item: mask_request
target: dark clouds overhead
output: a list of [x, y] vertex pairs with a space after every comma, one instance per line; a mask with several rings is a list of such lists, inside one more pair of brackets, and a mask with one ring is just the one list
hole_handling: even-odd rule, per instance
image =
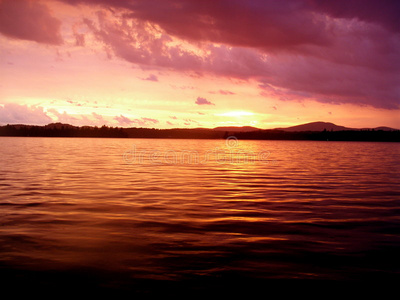
[[52, 16], [50, 11], [47, 6], [38, 1], [26, 0], [0, 0], [0, 33], [12, 38], [33, 41], [40, 43], [58, 45], [63, 42], [60, 32], [61, 22], [56, 18]]
[[394, 32], [400, 32], [400, 20], [399, 16], [400, 10], [400, 1], [396, 0], [373, 0], [375, 1], [367, 0], [337, 0], [333, 1], [319, 0], [310, 0], [306, 2], [310, 4], [310, 9], [324, 13], [336, 18], [349, 18], [347, 19], [355, 18], [362, 21], [378, 24]]
[[[87, 5], [99, 12], [96, 18], [85, 17], [84, 22], [98, 40], [117, 56], [131, 63], [154, 69], [163, 68], [181, 72], [193, 72], [197, 74], [213, 74], [219, 76], [258, 80], [262, 86], [266, 84], [287, 95], [283, 98], [292, 99], [293, 94], [323, 102], [360, 104], [389, 109], [398, 108], [400, 95], [400, 17], [400, 1], [345, 0], [333, 1], [311, 0], [255, 0], [251, 1], [231, 0], [150, 0], [145, 1], [99, 0], [62, 0], [67, 3], [75, 5], [82, 4]], [[200, 54], [171, 43], [176, 38], [186, 41], [204, 52]], [[261, 89], [260, 92], [268, 97], [270, 90]]]

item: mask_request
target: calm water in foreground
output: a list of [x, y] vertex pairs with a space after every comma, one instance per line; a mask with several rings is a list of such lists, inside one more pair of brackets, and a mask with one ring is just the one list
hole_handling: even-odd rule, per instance
[[1, 137], [0, 144], [0, 271], [7, 285], [17, 282], [33, 286], [54, 287], [77, 286], [96, 289], [127, 290], [148, 292], [152, 289], [187, 288], [204, 289], [242, 283], [264, 286], [271, 282], [373, 281], [380, 280], [387, 282], [400, 279], [400, 265], [398, 256], [400, 249], [400, 144], [387, 143], [285, 141], [188, 140], [136, 139], [47, 138]]

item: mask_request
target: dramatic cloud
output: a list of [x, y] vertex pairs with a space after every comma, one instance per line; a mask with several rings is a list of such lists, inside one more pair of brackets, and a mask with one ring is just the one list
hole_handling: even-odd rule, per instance
[[309, 10], [302, 1], [278, 1], [271, 0], [241, 1], [221, 0], [217, 1], [187, 0], [174, 0], [170, 1], [160, 0], [137, 1], [85, 0], [64, 0], [69, 3], [74, 4], [78, 3], [101, 4], [127, 9], [129, 18], [152, 22], [158, 25], [171, 35], [190, 40], [203, 41], [228, 44], [236, 46], [246, 46], [272, 49], [283, 47], [294, 47], [299, 45], [308, 44], [325, 45], [328, 41], [321, 28], [325, 26], [323, 21], [314, 18], [313, 11]]
[[91, 20], [85, 18], [84, 22], [93, 33], [97, 39], [111, 48], [116, 56], [120, 57], [132, 63], [155, 68], [168, 68], [183, 71], [188, 71], [201, 68], [202, 59], [193, 53], [182, 48], [177, 45], [171, 45], [172, 39], [169, 35], [159, 34], [161, 32], [154, 32], [154, 27], [137, 20], [131, 20], [129, 23], [124, 20], [120, 23], [107, 12], [102, 11], [98, 13], [98, 25]]
[[42, 107], [38, 106], [34, 106], [22, 105], [12, 103], [8, 103], [0, 106], [0, 124], [20, 124], [41, 125], [45, 125], [49, 123], [53, 122], [53, 118], [49, 117]]
[[[166, 68], [178, 71], [189, 71], [198, 74], [213, 74], [226, 77], [258, 80], [263, 84], [274, 86], [284, 94], [281, 98], [294, 99], [293, 95], [307, 95], [303, 98], [322, 102], [349, 103], [392, 109], [399, 107], [400, 43], [398, 32], [399, 22], [394, 13], [399, 5], [389, 1], [378, 2], [370, 1], [339, 1], [346, 9], [340, 10], [340, 5], [318, 1], [220, 1], [179, 0], [163, 1], [159, 0], [141, 1], [83, 1], [65, 1], [71, 3], [101, 4], [125, 9], [119, 14], [101, 10], [96, 20], [85, 19], [85, 23], [99, 41], [105, 44], [119, 57], [147, 68]], [[199, 49], [194, 51], [175, 39], [187, 41]], [[229, 95], [229, 91], [219, 90], [220, 94]]]
[[399, 16], [400, 6], [400, 2], [396, 0], [382, 0], [378, 1], [354, 0], [351, 1], [347, 0], [337, 0], [333, 1], [317, 0], [309, 0], [308, 3], [315, 9], [330, 15], [336, 18], [346, 18], [350, 19], [355, 18], [362, 21], [375, 23], [387, 28], [396, 32], [400, 32], [400, 20]]
[[338, 36], [333, 24], [338, 17], [350, 21], [354, 19], [368, 23], [361, 24], [360, 28], [370, 28], [376, 25], [391, 29], [398, 33], [400, 29], [398, 14], [400, 9], [398, 1], [349, 0], [331, 1], [309, 0], [285, 0], [279, 1], [269, 0], [241, 1], [219, 0], [208, 1], [194, 0], [155, 0], [141, 1], [137, 0], [127, 1], [99, 0], [63, 0], [72, 4], [80, 3], [95, 4], [101, 4], [125, 9], [124, 19], [129, 20], [138, 20], [156, 24], [169, 35], [192, 41], [209, 42], [239, 47], [248, 47], [275, 52], [279, 51], [302, 52], [311, 46], [316, 47], [325, 47], [334, 45]]
[[40, 43], [59, 45], [63, 42], [60, 31], [61, 22], [52, 16], [47, 6], [36, 1], [30, 0], [0, 0], [0, 33], [13, 38], [34, 41]]
[[200, 97], [199, 96], [195, 102], [195, 104], [200, 105], [215, 105], [215, 104], [211, 102], [204, 98]]

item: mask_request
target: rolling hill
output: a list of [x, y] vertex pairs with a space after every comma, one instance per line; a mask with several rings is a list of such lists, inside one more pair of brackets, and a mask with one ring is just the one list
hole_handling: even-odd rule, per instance
[[[327, 122], [317, 122], [312, 122], [298, 125], [289, 127], [283, 127], [271, 129], [268, 130], [279, 130], [287, 132], [320, 132], [325, 130], [328, 131], [346, 131], [350, 130], [354, 131], [363, 130], [390, 131], [394, 131], [399, 130], [393, 128], [382, 126], [374, 128], [353, 128], [337, 125], [333, 123]], [[217, 127], [213, 129], [218, 131], [239, 132], [251, 132], [253, 131], [264, 130], [262, 129], [250, 126], [245, 126], [241, 127], [237, 126], [232, 126], [228, 127]]]

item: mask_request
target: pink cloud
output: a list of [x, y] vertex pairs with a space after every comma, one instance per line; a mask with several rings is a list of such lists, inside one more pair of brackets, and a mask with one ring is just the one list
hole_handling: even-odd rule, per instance
[[139, 119], [129, 119], [129, 118], [124, 116], [121, 114], [120, 116], [116, 116], [115, 115], [114, 120], [116, 120], [120, 126], [129, 126], [133, 125], [140, 126], [144, 127], [152, 125], [159, 123], [159, 121], [155, 119], [149, 118], [143, 118], [143, 117]]
[[148, 77], [144, 78], [143, 79], [143, 80], [150, 81], [158, 82], [158, 77], [156, 75], [152, 74], [151, 73]]
[[215, 104], [207, 100], [206, 98], [198, 97], [195, 102], [195, 104], [200, 105], [215, 105]]
[[195, 67], [200, 68], [201, 64], [201, 58], [190, 52], [184, 50], [177, 46], [167, 46], [167, 42], [171, 42], [171, 38], [167, 35], [162, 35], [158, 37], [154, 36], [144, 24], [138, 21], [132, 21], [132, 25], [129, 25], [125, 22], [118, 24], [109, 19], [105, 11], [98, 13], [98, 20], [99, 26], [97, 27], [95, 23], [88, 19], [84, 20], [85, 24], [91, 29], [97, 39], [103, 42], [113, 50], [114, 54], [132, 63], [158, 68], [160, 67], [181, 70], [191, 70]]
[[234, 95], [235, 93], [228, 90], [221, 90], [217, 91], [210, 91], [209, 93], [213, 94], [217, 94], [218, 93], [224, 95]]
[[78, 46], [84, 47], [85, 45], [85, 36], [84, 34], [74, 33], [75, 38], [76, 40], [75, 45]]
[[115, 116], [114, 119], [115, 120], [120, 124], [118, 125], [125, 126], [130, 125], [135, 122], [134, 121], [126, 117], [121, 114], [120, 116]]
[[108, 123], [104, 118], [104, 117], [94, 112], [92, 112], [93, 117], [96, 119], [97, 123], [103, 124], [107, 124]]
[[103, 116], [93, 112], [91, 114], [85, 115], [80, 114], [75, 115], [71, 115], [66, 112], [67, 111], [62, 112], [62, 113], [57, 110], [53, 108], [49, 108], [46, 112], [53, 114], [56, 118], [57, 119], [51, 122], [57, 121], [58, 122], [74, 125], [77, 126], [95, 126], [110, 125], [110, 122], [106, 120]]
[[61, 22], [51, 15], [50, 11], [47, 6], [37, 1], [25, 0], [0, 0], [0, 32], [9, 37], [18, 39], [34, 41], [40, 43], [59, 45], [63, 43], [63, 40], [60, 33]]
[[156, 124], [160, 122], [156, 119], [150, 118], [141, 118], [141, 120], [145, 123], [149, 124], [153, 123], [151, 124]]
[[63, 123], [65, 123], [74, 125], [78, 125], [79, 121], [79, 118], [70, 115], [66, 112], [61, 113], [55, 109], [51, 108], [52, 109], [48, 109], [48, 113], [49, 112], [53, 114], [57, 117], [57, 121]]
[[41, 125], [45, 125], [54, 121], [44, 110], [43, 107], [37, 106], [33, 106], [21, 105], [13, 103], [8, 103], [0, 106], [0, 124], [20, 124]]

